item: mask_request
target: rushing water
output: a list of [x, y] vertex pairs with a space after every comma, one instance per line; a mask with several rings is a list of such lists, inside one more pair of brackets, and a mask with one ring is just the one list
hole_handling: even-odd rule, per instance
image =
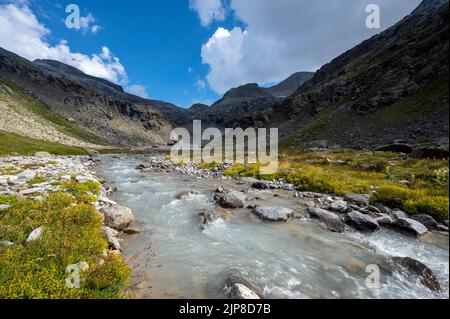
[[[258, 220], [246, 209], [233, 211], [230, 220], [214, 222], [203, 231], [200, 226], [199, 211], [216, 205], [211, 201], [215, 187], [226, 184], [238, 190], [244, 186], [228, 181], [206, 180], [174, 173], [140, 173], [134, 166], [143, 162], [143, 158], [129, 156], [120, 158], [104, 157], [99, 172], [119, 189], [111, 198], [132, 209], [142, 232], [137, 235], [124, 237], [124, 254], [133, 270], [133, 289], [137, 298], [226, 298], [226, 280], [229, 275], [237, 272], [243, 274], [263, 291], [265, 298], [448, 298], [449, 269], [448, 237], [438, 237], [433, 235], [426, 241], [411, 238], [392, 231], [385, 231], [372, 235], [363, 235], [355, 233], [337, 234], [326, 231], [314, 222], [307, 219], [293, 219], [286, 223], [269, 223]], [[444, 288], [441, 294], [433, 293], [419, 283], [408, 280], [404, 274], [392, 268], [389, 256], [408, 256], [421, 261], [431, 268]], [[272, 192], [254, 190], [248, 195], [258, 198], [266, 206], [283, 206], [300, 210], [299, 202], [288, 192], [278, 191], [279, 197], [274, 197]], [[379, 289], [367, 288], [367, 265], [378, 265], [381, 270]], [[177, 195], [186, 191], [195, 191], [199, 194], [185, 200], [176, 199]]]

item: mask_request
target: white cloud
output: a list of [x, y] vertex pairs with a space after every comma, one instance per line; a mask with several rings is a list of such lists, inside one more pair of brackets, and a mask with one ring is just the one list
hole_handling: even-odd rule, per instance
[[62, 40], [59, 44], [52, 46], [46, 41], [46, 37], [50, 34], [50, 30], [38, 21], [35, 15], [25, 3], [21, 4], [8, 4], [0, 5], [0, 46], [30, 60], [39, 59], [53, 59], [73, 66], [90, 75], [106, 79], [118, 84], [127, 84], [127, 75], [125, 69], [118, 58], [113, 55], [107, 47], [103, 47], [101, 53], [88, 55], [76, 52], [72, 52], [66, 40]]
[[87, 14], [87, 15], [83, 17], [82, 15], [80, 18], [80, 22], [79, 27], [80, 25], [80, 30], [84, 33], [92, 32], [90, 33], [95, 34], [102, 28], [99, 25], [93, 24], [97, 21], [95, 17], [90, 13]]
[[201, 91], [205, 89], [206, 87], [206, 82], [203, 80], [199, 78], [198, 77], [195, 84], [198, 90]]
[[189, 5], [190, 9], [196, 11], [200, 19], [202, 26], [207, 26], [213, 22], [214, 20], [219, 21], [223, 21], [226, 15], [226, 11], [223, 6], [221, 0], [190, 0]]
[[149, 95], [145, 86], [139, 84], [135, 84], [127, 87], [126, 90], [127, 92], [147, 99], [149, 98]]
[[373, 0], [348, 0], [345, 6], [338, 0], [329, 1], [269, 0], [230, 0], [230, 8], [237, 20], [242, 21], [246, 28], [236, 27], [232, 29], [218, 28], [208, 41], [202, 47], [201, 54], [203, 63], [210, 65], [210, 71], [206, 78], [211, 87], [218, 93], [223, 93], [232, 87], [252, 82], [262, 85], [279, 81], [298, 71], [314, 71], [340, 54], [373, 35], [392, 25], [409, 13], [419, 4], [421, 0], [378, 0], [381, 11], [382, 30], [367, 29], [365, 23], [367, 15], [365, 8]]

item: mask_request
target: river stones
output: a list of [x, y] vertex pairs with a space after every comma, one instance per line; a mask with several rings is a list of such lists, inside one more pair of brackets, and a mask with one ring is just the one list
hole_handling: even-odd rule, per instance
[[345, 232], [345, 224], [341, 221], [337, 215], [333, 213], [323, 209], [317, 208], [308, 208], [308, 212], [309, 212], [311, 218], [316, 219], [326, 228], [331, 231], [341, 233]]
[[31, 232], [26, 240], [26, 243], [29, 243], [38, 240], [42, 239], [43, 232], [43, 228], [41, 227], [39, 227]]
[[230, 299], [234, 299], [239, 300], [239, 299], [244, 300], [254, 300], [261, 299], [256, 293], [249, 288], [242, 284], [234, 284], [231, 289], [230, 294]]
[[134, 216], [132, 212], [129, 208], [118, 205], [112, 205], [103, 209], [103, 213], [105, 217], [105, 225], [118, 231], [121, 231], [127, 228], [134, 220]]
[[344, 201], [335, 201], [330, 204], [328, 209], [333, 211], [342, 212], [346, 210], [348, 206], [346, 202]]
[[252, 184], [252, 188], [262, 190], [270, 189], [271, 188], [269, 183], [262, 181], [257, 181]]
[[256, 282], [252, 279], [250, 274], [247, 270], [240, 268], [234, 267], [228, 271], [226, 277], [225, 286], [232, 289], [234, 285], [238, 284], [244, 286], [258, 296], [258, 298], [263, 298], [264, 294], [264, 290], [259, 287]]
[[438, 228], [438, 224], [434, 218], [429, 215], [425, 214], [418, 214], [416, 215], [412, 215], [410, 218], [418, 222], [419, 222], [428, 228], [428, 230], [437, 230]]
[[361, 213], [356, 211], [352, 211], [345, 216], [344, 221], [346, 224], [358, 230], [358, 231], [370, 233], [373, 232], [380, 231], [381, 229], [377, 221], [370, 217]]
[[201, 212], [200, 215], [201, 220], [200, 222], [202, 229], [205, 229], [207, 225], [208, 225], [214, 222], [218, 219], [227, 220], [229, 219], [229, 211], [221, 207], [217, 207], [219, 208], [209, 209]]
[[440, 284], [438, 280], [432, 271], [432, 270], [422, 263], [414, 259], [407, 257], [393, 257], [392, 260], [397, 264], [408, 271], [412, 276], [420, 280], [420, 282], [431, 290], [435, 292], [441, 292], [441, 288]]
[[111, 248], [112, 248], [115, 250], [120, 250], [121, 248], [119, 240], [115, 237], [118, 235], [118, 231], [116, 231], [116, 230], [106, 226], [103, 226], [103, 232], [105, 235]]
[[346, 200], [354, 203], [359, 205], [363, 205], [367, 206], [369, 205], [370, 195], [366, 194], [346, 194], [345, 197]]
[[387, 214], [382, 214], [382, 215], [374, 220], [380, 225], [390, 227], [395, 226], [396, 222], [396, 220], [391, 216]]
[[393, 209], [395, 210], [391, 210], [389, 214], [395, 218], [397, 219], [402, 218], [409, 218], [407, 214], [399, 209]]
[[224, 208], [232, 208], [230, 209], [238, 208], [242, 208], [245, 206], [245, 202], [247, 197], [245, 193], [236, 191], [230, 191], [225, 194], [219, 198], [219, 204]]
[[252, 213], [256, 214], [260, 219], [270, 221], [282, 221], [286, 222], [289, 218], [293, 217], [294, 213], [295, 212], [291, 209], [282, 207], [257, 207], [252, 210]]
[[411, 235], [418, 237], [420, 237], [428, 232], [428, 231], [427, 227], [422, 224], [421, 223], [409, 218], [399, 218], [396, 223], [395, 226], [401, 230]]

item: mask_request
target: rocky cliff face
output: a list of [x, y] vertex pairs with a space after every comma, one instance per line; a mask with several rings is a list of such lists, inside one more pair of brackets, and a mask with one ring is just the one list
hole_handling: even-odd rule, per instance
[[432, 144], [448, 148], [448, 47], [449, 43], [448, 22], [448, 0], [425, 0], [413, 13], [388, 30], [363, 42], [322, 67], [313, 78], [304, 84], [288, 99], [261, 113], [250, 114], [241, 121], [244, 125], [262, 124], [279, 127], [284, 145], [295, 148], [320, 145], [325, 146], [337, 145], [354, 148], [376, 148], [382, 145], [397, 142], [416, 144]]
[[166, 143], [169, 139], [172, 126], [168, 119], [152, 105], [152, 101], [142, 101], [138, 98], [124, 93], [121, 87], [104, 80], [89, 76], [76, 69], [56, 61], [40, 60], [33, 63], [14, 54], [0, 48], [0, 77], [21, 89], [28, 95], [67, 121], [73, 122], [86, 129], [111, 145], [138, 146]]

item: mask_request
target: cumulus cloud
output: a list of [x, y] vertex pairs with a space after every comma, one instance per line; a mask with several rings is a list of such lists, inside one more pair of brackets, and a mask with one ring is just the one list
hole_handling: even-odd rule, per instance
[[149, 95], [145, 86], [139, 84], [135, 84], [127, 87], [126, 90], [127, 92], [147, 99], [149, 98]]
[[113, 55], [107, 47], [103, 47], [101, 53], [88, 55], [72, 51], [67, 42], [63, 40], [56, 45], [50, 45], [45, 38], [51, 33], [43, 24], [39, 22], [35, 15], [26, 4], [26, 2], [16, 4], [8, 3], [0, 6], [0, 46], [30, 60], [39, 59], [50, 59], [57, 60], [75, 67], [87, 74], [106, 79], [118, 84], [127, 84], [127, 75], [125, 69], [118, 58]]
[[232, 87], [252, 82], [262, 85], [279, 81], [298, 71], [314, 71], [337, 56], [364, 40], [394, 24], [414, 9], [422, 0], [377, 0], [381, 10], [381, 29], [367, 29], [365, 22], [367, 17], [366, 8], [374, 0], [346, 0], [344, 6], [343, 1], [335, 0], [308, 1], [300, 0], [230, 0], [230, 9], [236, 19], [246, 26], [227, 29], [220, 27], [202, 47], [201, 54], [203, 63], [209, 65], [210, 71], [206, 78], [211, 87], [218, 93], [223, 93]]
[[190, 0], [189, 5], [190, 9], [197, 12], [201, 22], [202, 26], [207, 26], [215, 20], [218, 21], [223, 21], [226, 15], [226, 11], [223, 6], [221, 0]]
[[80, 29], [83, 33], [87, 33], [89, 32], [93, 34], [95, 34], [99, 32], [101, 28], [100, 26], [95, 24], [96, 20], [97, 21], [95, 17], [90, 13], [89, 13], [85, 16], [81, 16], [80, 19], [80, 24], [79, 22]]

